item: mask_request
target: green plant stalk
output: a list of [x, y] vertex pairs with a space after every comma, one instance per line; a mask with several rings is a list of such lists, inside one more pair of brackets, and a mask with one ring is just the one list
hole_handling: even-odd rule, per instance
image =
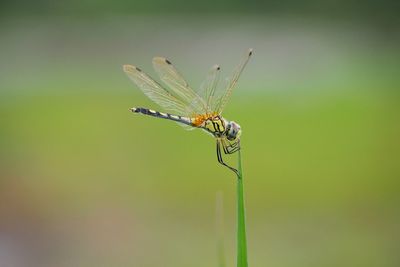
[[237, 267], [248, 267], [247, 256], [247, 244], [246, 238], [245, 215], [244, 193], [243, 184], [243, 178], [241, 162], [241, 149], [238, 152], [238, 164], [237, 187]]

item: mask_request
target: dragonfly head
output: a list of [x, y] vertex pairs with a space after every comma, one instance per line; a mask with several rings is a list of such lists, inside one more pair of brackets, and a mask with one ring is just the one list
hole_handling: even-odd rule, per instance
[[231, 121], [227, 124], [226, 131], [226, 136], [229, 141], [232, 141], [239, 140], [240, 137], [242, 132], [241, 133], [241, 129], [240, 125], [233, 121]]

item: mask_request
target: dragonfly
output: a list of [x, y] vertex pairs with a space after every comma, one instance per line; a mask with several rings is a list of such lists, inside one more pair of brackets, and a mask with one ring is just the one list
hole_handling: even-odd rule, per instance
[[152, 62], [154, 68], [161, 80], [162, 84], [153, 79], [139, 68], [133, 65], [123, 65], [123, 69], [126, 74], [147, 97], [170, 113], [162, 112], [147, 108], [139, 107], [133, 107], [129, 109], [131, 112], [168, 120], [174, 121], [189, 129], [194, 129], [199, 128], [212, 135], [216, 140], [216, 150], [218, 162], [233, 171], [238, 175], [238, 170], [227, 164], [223, 159], [222, 152], [226, 155], [235, 153], [240, 150], [240, 139], [242, 132], [240, 125], [234, 121], [228, 120], [221, 115], [231, 96], [240, 76], [253, 53], [253, 49], [249, 49], [230, 78], [226, 80], [223, 86], [219, 86], [220, 82], [220, 65], [214, 65], [210, 70], [205, 80], [197, 91], [193, 90], [179, 72], [169, 60], [163, 57], [154, 57]]

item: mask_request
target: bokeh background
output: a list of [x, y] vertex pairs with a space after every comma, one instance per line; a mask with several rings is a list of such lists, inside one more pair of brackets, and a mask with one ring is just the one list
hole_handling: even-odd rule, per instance
[[155, 55], [166, 56], [178, 67], [194, 88], [198, 88], [210, 67], [218, 62], [222, 67], [223, 75], [228, 77], [249, 47], [254, 48], [254, 56], [243, 74], [224, 115], [240, 123], [243, 129], [242, 137], [250, 266], [298, 267], [303, 266], [400, 266], [399, 193], [400, 163], [400, 94], [399, 1], [317, 1], [313, 0], [255, 1], [25, 1], [0, 2], [0, 266], [32, 267], [41, 266], [217, 266], [215, 218], [216, 192], [223, 192], [226, 266], [235, 266], [235, 182], [233, 174], [217, 163], [214, 139], [200, 131], [187, 132], [171, 122], [130, 114], [127, 109], [136, 105], [157, 109], [122, 72], [122, 64], [135, 64], [155, 77], [150, 61]]

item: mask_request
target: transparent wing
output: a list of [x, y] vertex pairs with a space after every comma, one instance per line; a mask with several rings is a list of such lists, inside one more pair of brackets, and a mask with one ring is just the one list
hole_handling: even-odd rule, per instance
[[193, 112], [187, 105], [173, 95], [166, 89], [159, 84], [146, 74], [136, 67], [131, 65], [124, 65], [123, 68], [124, 71], [133, 82], [142, 90], [145, 95], [165, 109], [169, 111], [178, 115], [182, 115], [186, 116]]
[[212, 108], [213, 111], [219, 114], [221, 114], [229, 99], [235, 86], [236, 85], [239, 78], [250, 58], [253, 52], [254, 51], [250, 48], [235, 71], [233, 75], [228, 82], [228, 84], [225, 90], [222, 94], [221, 96], [217, 96], [218, 99], [216, 99], [215, 103]]
[[194, 114], [204, 114], [207, 110], [206, 103], [188, 84], [173, 65], [170, 61], [165, 58], [161, 57], [155, 57], [153, 60], [153, 65], [160, 78], [169, 88], [172, 94], [178, 99], [182, 100], [183, 103], [188, 106], [189, 109], [193, 110]]
[[206, 101], [207, 113], [211, 113], [214, 111], [213, 108], [217, 99], [216, 95], [216, 91], [220, 76], [220, 66], [218, 65], [214, 65], [210, 70], [205, 80], [201, 85], [199, 91], [199, 95]]

